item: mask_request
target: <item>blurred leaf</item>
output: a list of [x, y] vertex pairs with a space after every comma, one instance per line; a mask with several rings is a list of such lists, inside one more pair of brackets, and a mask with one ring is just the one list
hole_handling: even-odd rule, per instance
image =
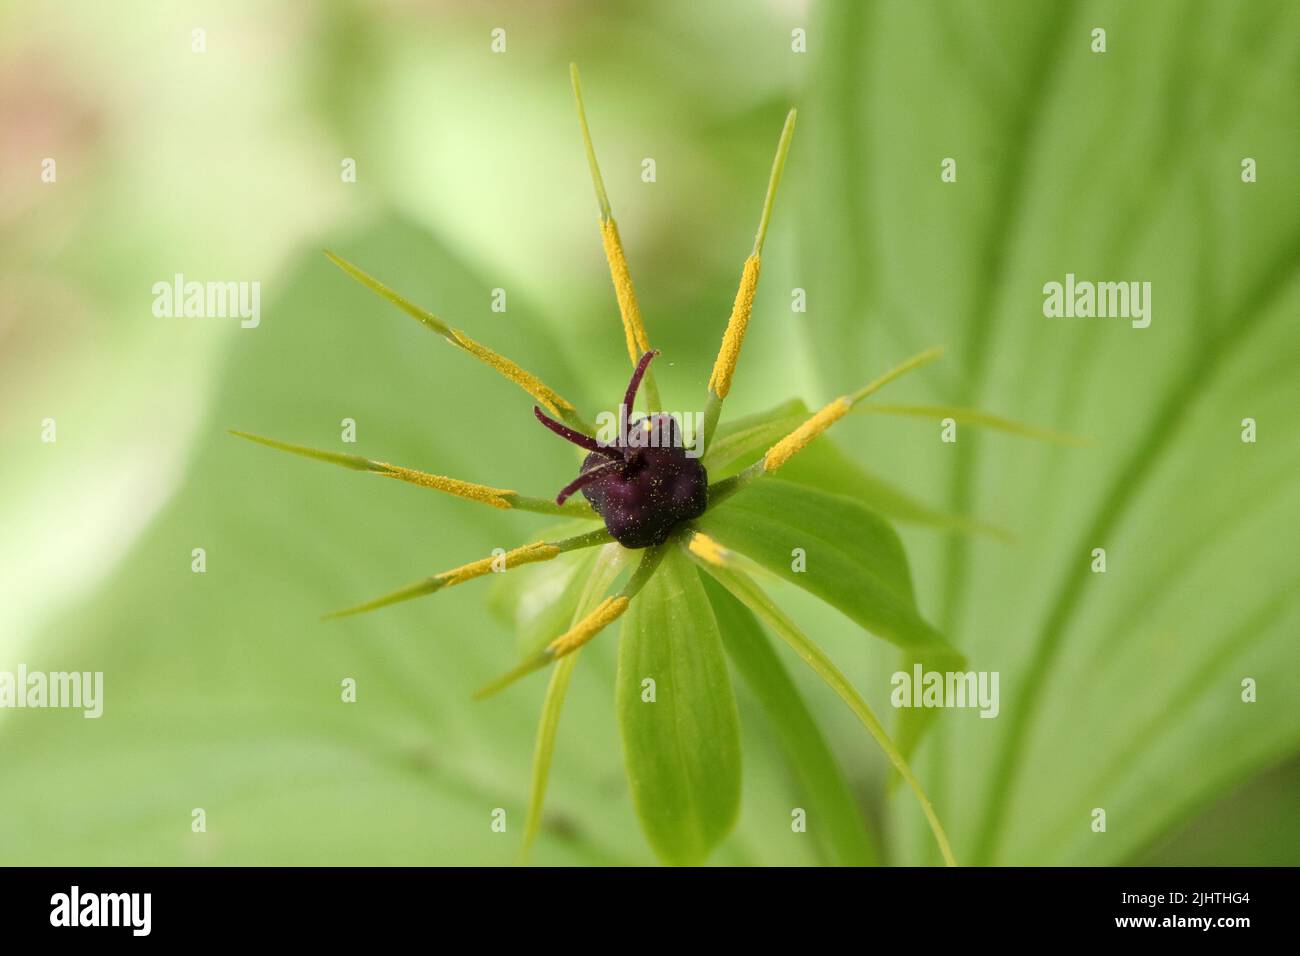
[[1205, 859], [1213, 859], [1216, 866], [1227, 867], [1271, 866], [1294, 867], [1300, 854], [1300, 764], [1300, 758], [1292, 757], [1285, 763], [1256, 776], [1206, 807], [1185, 824], [1132, 860], [1135, 866], [1194, 866]]
[[826, 740], [753, 613], [709, 576], [703, 580], [727, 654], [760, 704], [765, 718], [780, 740], [785, 755], [797, 778], [796, 797], [806, 807], [808, 832], [817, 843], [822, 861], [834, 865], [859, 866], [876, 864], [876, 854], [864, 822], [863, 815]]
[[[622, 628], [616, 698], [630, 788], [645, 835], [658, 855], [669, 864], [688, 865], [701, 863], [735, 823], [740, 804], [741, 760], [737, 710], [714, 614], [693, 563], [676, 547], [668, 547], [660, 566], [627, 611]], [[643, 680], [654, 680], [654, 701], [643, 701]]]

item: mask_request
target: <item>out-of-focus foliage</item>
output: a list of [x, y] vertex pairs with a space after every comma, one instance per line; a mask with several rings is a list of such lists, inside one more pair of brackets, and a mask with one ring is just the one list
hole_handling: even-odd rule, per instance
[[[969, 405], [1096, 438], [1095, 448], [1058, 448], [963, 428], [957, 445], [940, 444], [934, 423], [856, 415], [835, 427], [840, 454], [917, 503], [1006, 529], [1016, 540], [900, 525], [921, 613], [979, 669], [1001, 672], [1001, 714], [939, 713], [915, 762], [963, 863], [1282, 862], [1297, 818], [1294, 755], [1300, 746], [1297, 570], [1285, 532], [1300, 514], [1295, 427], [1299, 242], [1297, 12], [1289, 3], [828, 3], [272, 3], [134, 3], [129, 23], [106, 4], [10, 4], [0, 16], [0, 442], [0, 668], [104, 670], [106, 713], [0, 712], [0, 863], [509, 863], [519, 847], [542, 677], [478, 705], [468, 695], [515, 656], [517, 635], [488, 607], [485, 581], [371, 615], [322, 625], [319, 613], [537, 535], [548, 523], [277, 455], [226, 436], [227, 425], [336, 448], [343, 417], [358, 421], [357, 453], [541, 495], [559, 489], [575, 465], [532, 421], [527, 399], [343, 277], [318, 254], [327, 245], [595, 409], [616, 399], [628, 372], [566, 78], [570, 59], [582, 63], [591, 122], [672, 409], [696, 408], [755, 223], [775, 136], [790, 104], [801, 116], [765, 256], [763, 282], [729, 417], [798, 395], [815, 405], [926, 345], [947, 345], [948, 358], [898, 387], [900, 399]], [[781, 647], [776, 650], [820, 731], [763, 715], [776, 686], [735, 679], [744, 758], [740, 823], [711, 861], [799, 864], [870, 859], [873, 843], [843, 818], [849, 792], [886, 862], [934, 862], [931, 837], [905, 788], [889, 792], [882, 762], [852, 717]], [[584, 650], [565, 703], [537, 862], [651, 863], [627, 793], [613, 704], [618, 635], [612, 630]], [[772, 590], [884, 716], [898, 653], [788, 585]], [[1042, 284], [1065, 276], [1153, 282], [1153, 325], [1042, 317]], [[153, 317], [150, 286], [179, 272], [189, 278], [263, 282], [263, 324]], [[809, 787], [845, 835], [841, 857], [788, 824]], [[792, 735], [824, 734], [835, 760], [789, 761], [782, 745]], [[1088, 573], [1091, 548], [1107, 548], [1107, 574]], [[1243, 417], [1260, 422], [1256, 445], [1239, 441]], [[939, 161], [957, 158], [958, 182], [940, 183]], [[1242, 677], [1259, 681], [1258, 703], [1240, 702]], [[1108, 810], [1107, 834], [1088, 829], [1092, 807]], [[58, 159], [58, 183], [40, 182], [42, 158]], [[790, 52], [793, 28], [808, 29], [808, 54]], [[1259, 182], [1240, 182], [1244, 156], [1258, 159]], [[490, 53], [492, 28], [507, 29], [508, 53]], [[58, 420], [57, 444], [38, 441], [45, 417]], [[1089, 52], [1093, 27], [1107, 29], [1107, 53]], [[808, 313], [790, 312], [794, 287], [808, 291]], [[507, 289], [508, 312], [491, 312], [491, 289]], [[194, 547], [207, 549], [207, 574], [189, 570]], [[340, 703], [342, 679], [357, 680], [357, 703]], [[192, 809], [207, 811], [207, 833], [190, 832]], [[640, 181], [643, 158], [656, 159], [657, 182]], [[357, 183], [340, 181], [345, 158], [357, 160]]]

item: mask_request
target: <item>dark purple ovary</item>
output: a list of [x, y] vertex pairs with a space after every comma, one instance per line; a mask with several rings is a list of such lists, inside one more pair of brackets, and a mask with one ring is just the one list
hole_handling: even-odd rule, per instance
[[561, 491], [556, 500], [559, 505], [580, 489], [597, 513], [601, 515], [610, 534], [624, 547], [636, 549], [664, 543], [677, 525], [705, 513], [708, 500], [707, 473], [699, 458], [688, 456], [675, 420], [666, 414], [630, 418], [630, 410], [647, 367], [658, 351], [644, 353], [629, 383], [623, 404], [629, 417], [626, 431], [607, 446], [552, 419], [535, 407], [535, 415], [546, 427], [590, 452], [583, 463], [578, 477]]

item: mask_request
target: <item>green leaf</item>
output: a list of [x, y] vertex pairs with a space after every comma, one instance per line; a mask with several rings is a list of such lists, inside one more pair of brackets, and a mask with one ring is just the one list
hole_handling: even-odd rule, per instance
[[[953, 652], [940, 633], [923, 620], [917, 608], [905, 556], [895, 531], [881, 518], [853, 500], [772, 478], [759, 479], [694, 522], [696, 527], [725, 546], [748, 557], [767, 570], [821, 598], [879, 637], [913, 650], [943, 654]], [[804, 569], [796, 570], [796, 552], [803, 551]]]
[[[735, 824], [740, 802], [741, 758], [736, 704], [713, 611], [693, 563], [677, 547], [669, 547], [658, 569], [625, 614], [620, 645], [616, 700], [628, 779], [634, 803], [646, 837], [660, 858], [673, 865], [700, 864]], [[647, 679], [654, 681], [653, 701], [644, 700]]]
[[797, 780], [796, 795], [808, 814], [808, 832], [816, 843], [823, 862], [849, 866], [874, 865], [878, 859], [864, 821], [864, 811], [857, 803], [838, 763], [822, 733], [754, 614], [709, 576], [703, 579], [727, 654], [762, 708], [765, 723], [774, 731]]
[[700, 560], [706, 570], [778, 634], [850, 708], [889, 759], [895, 769], [909, 785], [925, 815], [943, 859], [948, 866], [957, 865], [944, 829], [926, 793], [905, 759], [863, 697], [823, 650], [806, 636], [780, 608], [776, 606], [748, 576], [738, 571]]

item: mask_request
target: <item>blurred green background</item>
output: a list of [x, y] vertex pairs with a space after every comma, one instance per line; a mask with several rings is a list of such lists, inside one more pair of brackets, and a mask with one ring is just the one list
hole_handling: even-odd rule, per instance
[[[825, 402], [927, 345], [947, 346], [945, 360], [897, 386], [890, 400], [962, 404], [1095, 438], [1092, 448], [1062, 448], [965, 428], [950, 446], [930, 421], [858, 416], [837, 426], [836, 441], [861, 463], [928, 503], [1005, 527], [1014, 543], [902, 526], [922, 609], [980, 669], [1001, 672], [1001, 714], [941, 713], [913, 761], [964, 863], [1079, 864], [1300, 863], [1300, 481], [1300, 331], [1300, 5], [1284, 2], [883, 2], [250, 2], [4, 3], [0, 20], [0, 670], [103, 670], [106, 714], [0, 710], [0, 863], [510, 863], [517, 849], [543, 682], [534, 678], [481, 705], [468, 694], [510, 663], [515, 639], [478, 584], [346, 622], [318, 623], [318, 613], [528, 539], [543, 523], [254, 448], [224, 434], [229, 425], [545, 496], [571, 477], [572, 458], [532, 422], [528, 398], [348, 280], [319, 254], [328, 246], [594, 410], [619, 393], [628, 369], [568, 84], [567, 63], [582, 65], [591, 125], [672, 410], [697, 408], [754, 228], [781, 119], [792, 104], [801, 116], [767, 247], [757, 308], [727, 415], [760, 410], [793, 395]], [[613, 714], [614, 632], [584, 653], [565, 708], [537, 863], [653, 863], [630, 808]], [[760, 711], [738, 686], [746, 752], [742, 820], [713, 860], [733, 864], [817, 864], [818, 846], [788, 826], [801, 797]], [[937, 862], [910, 792], [889, 789], [883, 759], [839, 701], [787, 657], [891, 863]], [[885, 716], [896, 652], [805, 596], [785, 587], [775, 594]], [[1042, 285], [1065, 276], [1153, 283], [1153, 324], [1043, 317]], [[151, 286], [180, 272], [190, 279], [262, 282], [262, 323], [154, 317]], [[1106, 575], [1087, 571], [1094, 546], [1108, 550]], [[340, 444], [342, 418], [356, 419], [358, 444]], [[942, 158], [958, 160], [957, 183], [940, 183]], [[339, 702], [343, 678], [357, 680], [357, 704]], [[1258, 183], [1241, 182], [1242, 158], [1258, 161]], [[488, 827], [499, 806], [513, 823], [505, 835]], [[808, 312], [791, 312], [791, 289], [807, 290]], [[1239, 440], [1244, 417], [1258, 421], [1256, 444]], [[1092, 808], [1107, 809], [1107, 833], [1090, 830]], [[491, 311], [491, 289], [507, 289], [508, 311]], [[1244, 677], [1258, 681], [1258, 702], [1241, 702]], [[195, 547], [207, 550], [207, 573], [190, 572]], [[40, 441], [43, 419], [57, 420], [57, 443]], [[1093, 28], [1107, 30], [1107, 52], [1091, 52]], [[191, 832], [192, 809], [206, 810], [207, 833]], [[57, 160], [57, 182], [41, 182], [44, 158]]]

